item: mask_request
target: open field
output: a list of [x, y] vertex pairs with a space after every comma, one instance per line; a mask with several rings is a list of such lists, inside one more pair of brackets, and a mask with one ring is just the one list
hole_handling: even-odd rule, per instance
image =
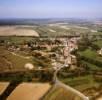
[[82, 98], [75, 94], [71, 91], [64, 88], [58, 85], [55, 87], [54, 87], [52, 91], [49, 92], [51, 93], [48, 93], [48, 96], [47, 94], [43, 100], [82, 100]]
[[89, 49], [84, 50], [86, 51], [80, 52], [80, 55], [87, 57], [91, 59], [95, 59], [94, 58], [99, 61], [102, 62], [102, 57], [99, 56], [97, 52], [98, 51], [96, 51]]
[[74, 88], [81, 92], [82, 93], [90, 98], [90, 100], [91, 100], [91, 98], [96, 96], [96, 95], [101, 93], [101, 84], [102, 86], [101, 81], [99, 82], [95, 81], [94, 77], [91, 75], [85, 75], [87, 76], [83, 76], [72, 78], [65, 78], [61, 79], [62, 82], [69, 85]]
[[0, 36], [15, 36], [13, 35], [18, 36], [37, 36], [38, 38], [39, 34], [32, 28], [33, 29], [29, 28], [26, 28], [22, 26], [0, 26]]
[[0, 82], [0, 95], [3, 93], [9, 84], [9, 82]]
[[88, 64], [87, 65], [90, 70], [100, 70], [101, 68], [93, 64], [83, 60], [80, 61], [84, 64]]
[[0, 39], [0, 41], [5, 40], [5, 42], [9, 42], [17, 44], [24, 43], [24, 41], [27, 41], [28, 42], [34, 39], [35, 38], [31, 37], [23, 36], [25, 37], [21, 36], [1, 36]]
[[[51, 24], [41, 25], [29, 25], [31, 26], [27, 25], [23, 25], [7, 26], [0, 26], [0, 36], [37, 36], [35, 37], [44, 36], [55, 36], [70, 35], [81, 34], [85, 34], [89, 32], [91, 33], [89, 34], [102, 34], [102, 32], [90, 32], [95, 29], [93, 28], [91, 28], [87, 26], [75, 25], [65, 24], [61, 24], [57, 23], [59, 24], [55, 24], [49, 25]], [[97, 31], [97, 29], [94, 30]]]
[[98, 100], [102, 100], [102, 96], [97, 99]]
[[21, 84], [17, 87], [16, 88], [11, 94], [8, 98], [7, 100], [38, 100], [49, 90], [51, 86], [47, 83], [23, 83]]
[[28, 59], [25, 58], [21, 56], [15, 55], [6, 50], [2, 47], [0, 47], [0, 69], [1, 71], [6, 70], [4, 71], [9, 70], [14, 69], [12, 70], [19, 69], [24, 69], [25, 64], [29, 63], [33, 64], [33, 59], [32, 58]]
[[80, 56], [80, 62], [84, 64], [86, 66], [87, 66], [89, 72], [90, 69], [90, 71], [94, 70], [98, 71], [96, 70], [102, 70], [102, 57], [99, 55], [98, 55], [97, 51], [90, 49], [86, 49], [86, 50], [78, 52], [78, 53]]
[[94, 44], [98, 45], [101, 49], [102, 47], [102, 40], [97, 40], [99, 41], [95, 41]]

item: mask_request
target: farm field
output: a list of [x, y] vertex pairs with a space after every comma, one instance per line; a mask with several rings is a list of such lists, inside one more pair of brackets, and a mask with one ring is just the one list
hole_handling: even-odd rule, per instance
[[89, 34], [98, 34], [95, 32], [91, 32], [92, 29], [87, 27], [82, 27], [78, 25], [69, 25], [68, 23], [64, 24], [66, 23], [60, 24], [61, 23], [57, 23], [53, 24], [49, 24], [41, 26], [38, 26], [33, 29], [36, 30], [39, 34], [41, 36], [50, 36], [48, 37], [53, 36], [57, 36], [70, 35], [74, 35], [85, 34], [89, 32], [91, 33]]
[[56, 36], [69, 35], [74, 35], [78, 34], [77, 35], [81, 34], [85, 34], [89, 32], [90, 34], [94, 34], [98, 35], [96, 34], [101, 34], [101, 32], [90, 32], [95, 29], [87, 27], [86, 26], [82, 27], [81, 25], [69, 25], [68, 23], [66, 24], [63, 23], [63, 24], [56, 23], [54, 24], [38, 25], [23, 25], [7, 26], [0, 26], [0, 36], [33, 36], [37, 37], [42, 36], [50, 36], [48, 37], [52, 36]]
[[16, 88], [11, 94], [8, 98], [7, 100], [39, 100], [50, 88], [51, 87], [50, 84], [46, 83], [22, 83], [17, 87]]
[[[32, 58], [28, 59], [26, 59], [17, 55], [15, 55], [13, 54], [1, 47], [0, 50], [0, 69], [1, 71], [6, 70], [4, 71], [9, 70], [14, 69], [12, 70], [20, 69], [24, 69], [25, 64], [29, 63], [33, 64], [33, 59]], [[3, 65], [3, 66], [2, 67], [2, 65]]]
[[58, 85], [51, 91], [50, 92], [49, 94], [48, 92], [48, 96], [47, 94], [43, 100], [69, 100], [67, 99], [72, 100], [83, 100], [81, 98], [73, 93], [71, 92], [73, 91], [68, 91], [68, 90]]
[[37, 36], [38, 38], [39, 34], [32, 28], [33, 29], [29, 28], [26, 28], [22, 26], [0, 26], [0, 36]]
[[90, 98], [90, 100], [94, 100], [91, 98], [94, 97], [96, 95], [101, 93], [101, 85], [102, 85], [100, 80], [100, 82], [96, 81], [95, 80], [93, 76], [91, 75], [85, 75], [87, 76], [83, 76], [72, 78], [65, 78], [61, 79], [62, 82], [66, 84], [71, 86], [72, 87], [76, 89], [82, 93]]
[[97, 99], [98, 100], [102, 100], [102, 96]]
[[102, 40], [97, 40], [99, 41], [95, 41], [94, 44], [98, 45], [101, 49], [102, 47]]
[[8, 86], [9, 84], [9, 82], [0, 82], [0, 95], [3, 93]]
[[8, 42], [18, 44], [24, 43], [24, 41], [27, 41], [28, 42], [33, 40], [34, 39], [32, 35], [31, 37], [29, 36], [0, 36], [0, 41], [1, 41], [5, 40], [6, 44]]
[[98, 51], [90, 50], [92, 49], [87, 49], [84, 51], [80, 52], [80, 55], [87, 57], [91, 59], [95, 59], [94, 58], [99, 61], [101, 62], [102, 61], [102, 57], [99, 56], [97, 52]]

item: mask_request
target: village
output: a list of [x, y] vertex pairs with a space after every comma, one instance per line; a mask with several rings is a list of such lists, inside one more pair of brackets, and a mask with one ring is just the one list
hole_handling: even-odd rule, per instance
[[[65, 67], [71, 67], [69, 68], [73, 69], [77, 67], [76, 65], [77, 61], [76, 56], [71, 54], [71, 52], [78, 49], [77, 41], [81, 38], [79, 37], [75, 37], [71, 38], [52, 38], [48, 40], [49, 39], [45, 39], [41, 38], [37, 39], [37, 41], [28, 41], [30, 42], [24, 41], [24, 43], [16, 44], [8, 42], [7, 43], [6, 48], [7, 46], [8, 51], [12, 53], [13, 54], [19, 55], [23, 57], [28, 58], [32, 56], [37, 53], [41, 54], [42, 56], [46, 56], [50, 58], [52, 63], [53, 68], [55, 69], [60, 66], [58, 66], [55, 64], [53, 64], [58, 62], [65, 65]], [[41, 67], [40, 65], [39, 67]]]
[[[1, 71], [0, 75], [1, 77], [1, 81], [3, 80], [4, 82], [5, 78], [3, 77], [7, 77], [6, 81], [19, 82], [43, 82], [51, 82], [51, 85], [57, 85], [66, 89], [70, 90], [70, 87], [66, 87], [66, 86], [70, 86], [74, 88], [75, 89], [74, 91], [76, 95], [77, 93], [77, 96], [81, 96], [76, 92], [82, 92], [83, 88], [84, 83], [86, 85], [83, 93], [86, 99], [96, 97], [97, 96], [93, 94], [99, 92], [97, 93], [100, 93], [96, 95], [100, 95], [101, 91], [100, 89], [101, 83], [102, 78], [101, 77], [101, 56], [102, 51], [101, 46], [96, 45], [96, 43], [101, 41], [101, 39], [98, 39], [92, 42], [91, 41], [88, 37], [82, 38], [84, 37], [79, 36], [75, 37], [50, 37], [52, 38], [45, 37], [41, 37], [37, 38], [33, 37], [20, 37], [14, 36], [12, 37], [8, 37], [8, 39], [4, 39], [4, 41], [1, 37], [0, 44], [0, 51], [1, 63], [0, 61], [1, 67]], [[90, 83], [90, 89], [90, 90], [87, 95], [87, 88]], [[95, 87], [96, 84], [100, 85], [98, 86], [100, 87]], [[95, 84], [91, 84], [92, 80]], [[2, 67], [3, 63], [5, 65]], [[71, 91], [73, 91], [73, 90], [71, 87]], [[94, 90], [93, 86], [94, 87], [96, 88]], [[93, 58], [97, 57], [97, 59]], [[77, 87], [81, 87], [79, 88], [77, 89]], [[77, 90], [79, 91], [75, 92]], [[29, 40], [27, 39], [30, 38]]]

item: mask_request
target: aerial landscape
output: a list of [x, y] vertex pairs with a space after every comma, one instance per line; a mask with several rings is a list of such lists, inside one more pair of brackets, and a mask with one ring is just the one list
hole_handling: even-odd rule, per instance
[[[54, 0], [50, 1], [46, 0], [42, 0], [43, 1], [41, 4], [41, 0], [22, 0], [23, 1], [17, 0], [12, 1], [8, 0], [6, 1], [0, 1], [0, 100], [102, 100], [102, 10], [101, 12], [102, 5], [102, 1], [98, 0], [76, 0], [78, 1], [70, 0]], [[86, 8], [89, 7], [90, 9]]]

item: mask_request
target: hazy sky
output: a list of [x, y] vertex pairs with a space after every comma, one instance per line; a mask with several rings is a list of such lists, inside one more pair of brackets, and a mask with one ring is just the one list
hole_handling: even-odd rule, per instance
[[98, 17], [102, 17], [102, 0], [0, 0], [0, 18], [62, 18], [77, 17], [86, 18], [84, 17], [93, 18]]

